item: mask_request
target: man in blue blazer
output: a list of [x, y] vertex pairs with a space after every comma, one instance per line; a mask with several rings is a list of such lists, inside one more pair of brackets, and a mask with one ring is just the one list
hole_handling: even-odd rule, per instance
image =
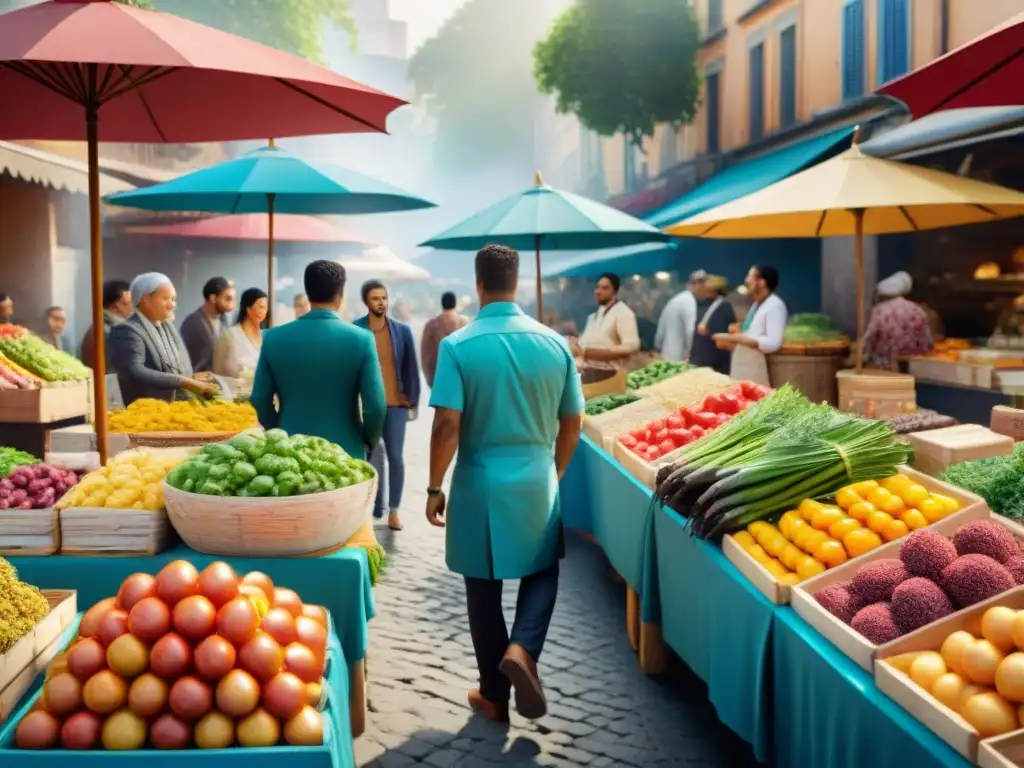
[[250, 400], [266, 429], [279, 427], [288, 432], [322, 437], [341, 446], [352, 456], [362, 458], [378, 444], [384, 426], [386, 413], [384, 388], [381, 378], [376, 349], [369, 334], [345, 322], [339, 317], [346, 277], [344, 267], [332, 261], [314, 261], [305, 269], [305, 289], [311, 304], [311, 311], [294, 321], [268, 330], [264, 335]]
[[[416, 358], [414, 338], [410, 326], [388, 317], [388, 295], [386, 287], [380, 281], [370, 280], [362, 286], [361, 297], [370, 313], [355, 321], [355, 325], [368, 330], [373, 336], [385, 392], [387, 411], [382, 438], [383, 446], [372, 453], [370, 459], [377, 470], [380, 478], [374, 512], [375, 517], [382, 518], [385, 511], [384, 478], [387, 477], [389, 514], [388, 523], [392, 530], [402, 530], [399, 512], [404, 484], [405, 466], [403, 453], [407, 423], [416, 417], [420, 394], [420, 374]], [[387, 475], [383, 470], [385, 454], [388, 466]]]

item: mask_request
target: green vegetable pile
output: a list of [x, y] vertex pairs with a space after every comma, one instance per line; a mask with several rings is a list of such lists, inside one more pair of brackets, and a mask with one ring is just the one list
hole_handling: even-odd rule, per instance
[[955, 464], [946, 470], [943, 479], [954, 485], [981, 496], [995, 513], [1008, 517], [1024, 521], [1024, 443], [1017, 443], [1012, 454]]
[[607, 395], [589, 399], [585, 404], [585, 412], [587, 416], [594, 416], [612, 411], [622, 406], [638, 401], [639, 397], [630, 393]]
[[829, 316], [818, 313], [798, 313], [791, 318], [784, 331], [784, 343], [788, 344], [809, 345], [819, 343], [842, 340], [843, 336], [835, 327], [832, 320]]
[[371, 585], [375, 586], [379, 583], [380, 577], [384, 573], [386, 562], [386, 553], [382, 546], [378, 545], [371, 547], [367, 547]]
[[49, 382], [74, 381], [83, 380], [91, 377], [91, 370], [75, 357], [67, 353], [58, 350], [33, 334], [22, 329], [19, 335], [0, 335], [0, 353], [15, 363]]
[[694, 367], [686, 363], [681, 363], [663, 360], [658, 360], [640, 369], [630, 372], [627, 376], [627, 384], [630, 389], [637, 389], [653, 385]]
[[178, 490], [213, 496], [263, 497], [285, 497], [329, 491], [350, 486], [371, 479], [376, 473], [369, 463], [351, 457], [339, 446], [321, 438], [298, 435], [290, 436], [281, 429], [272, 429], [263, 433], [255, 432], [238, 435], [226, 441], [205, 445], [199, 453], [174, 469], [167, 476], [167, 483]]
[[13, 448], [5, 447], [0, 447], [0, 479], [5, 478], [18, 466], [39, 464], [39, 459], [25, 452]]

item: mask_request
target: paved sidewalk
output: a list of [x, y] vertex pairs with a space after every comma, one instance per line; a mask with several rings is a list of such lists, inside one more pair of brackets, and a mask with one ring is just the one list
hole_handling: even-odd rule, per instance
[[[390, 554], [389, 566], [376, 592], [377, 617], [370, 624], [367, 733], [356, 741], [357, 764], [376, 768], [427, 765], [437, 768], [504, 766], [707, 766], [741, 768], [756, 766], [748, 747], [717, 721], [703, 685], [678, 661], [665, 679], [649, 679], [641, 672], [625, 635], [624, 585], [614, 583], [602, 553], [594, 546], [571, 535], [562, 569], [559, 598], [540, 669], [550, 704], [549, 716], [529, 723], [513, 712], [510, 729], [473, 716], [466, 705], [466, 692], [476, 686], [477, 673], [465, 615], [463, 581], [444, 567], [444, 532], [426, 524], [424, 512], [431, 413], [425, 407], [421, 419], [410, 425], [406, 448], [407, 480], [403, 505], [405, 530], [396, 534], [378, 527], [378, 536]], [[512, 616], [517, 584], [506, 586], [506, 614]]]

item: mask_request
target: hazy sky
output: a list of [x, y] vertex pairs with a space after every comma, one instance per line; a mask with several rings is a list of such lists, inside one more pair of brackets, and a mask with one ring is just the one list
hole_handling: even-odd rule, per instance
[[466, 0], [390, 0], [391, 16], [395, 18], [408, 22], [410, 53], [414, 51], [427, 39], [433, 36], [446, 19], [450, 17], [455, 10], [466, 2]]

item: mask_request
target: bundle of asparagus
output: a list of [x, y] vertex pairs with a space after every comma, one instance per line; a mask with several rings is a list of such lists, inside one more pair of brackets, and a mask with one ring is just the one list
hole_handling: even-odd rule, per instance
[[784, 512], [807, 498], [825, 498], [852, 482], [889, 476], [912, 456], [912, 448], [900, 439], [887, 424], [841, 412], [825, 404], [813, 404], [789, 385], [784, 386], [685, 449], [680, 461], [659, 470], [653, 502], [669, 506], [689, 518], [690, 533], [706, 540], [747, 526], [750, 522]]

